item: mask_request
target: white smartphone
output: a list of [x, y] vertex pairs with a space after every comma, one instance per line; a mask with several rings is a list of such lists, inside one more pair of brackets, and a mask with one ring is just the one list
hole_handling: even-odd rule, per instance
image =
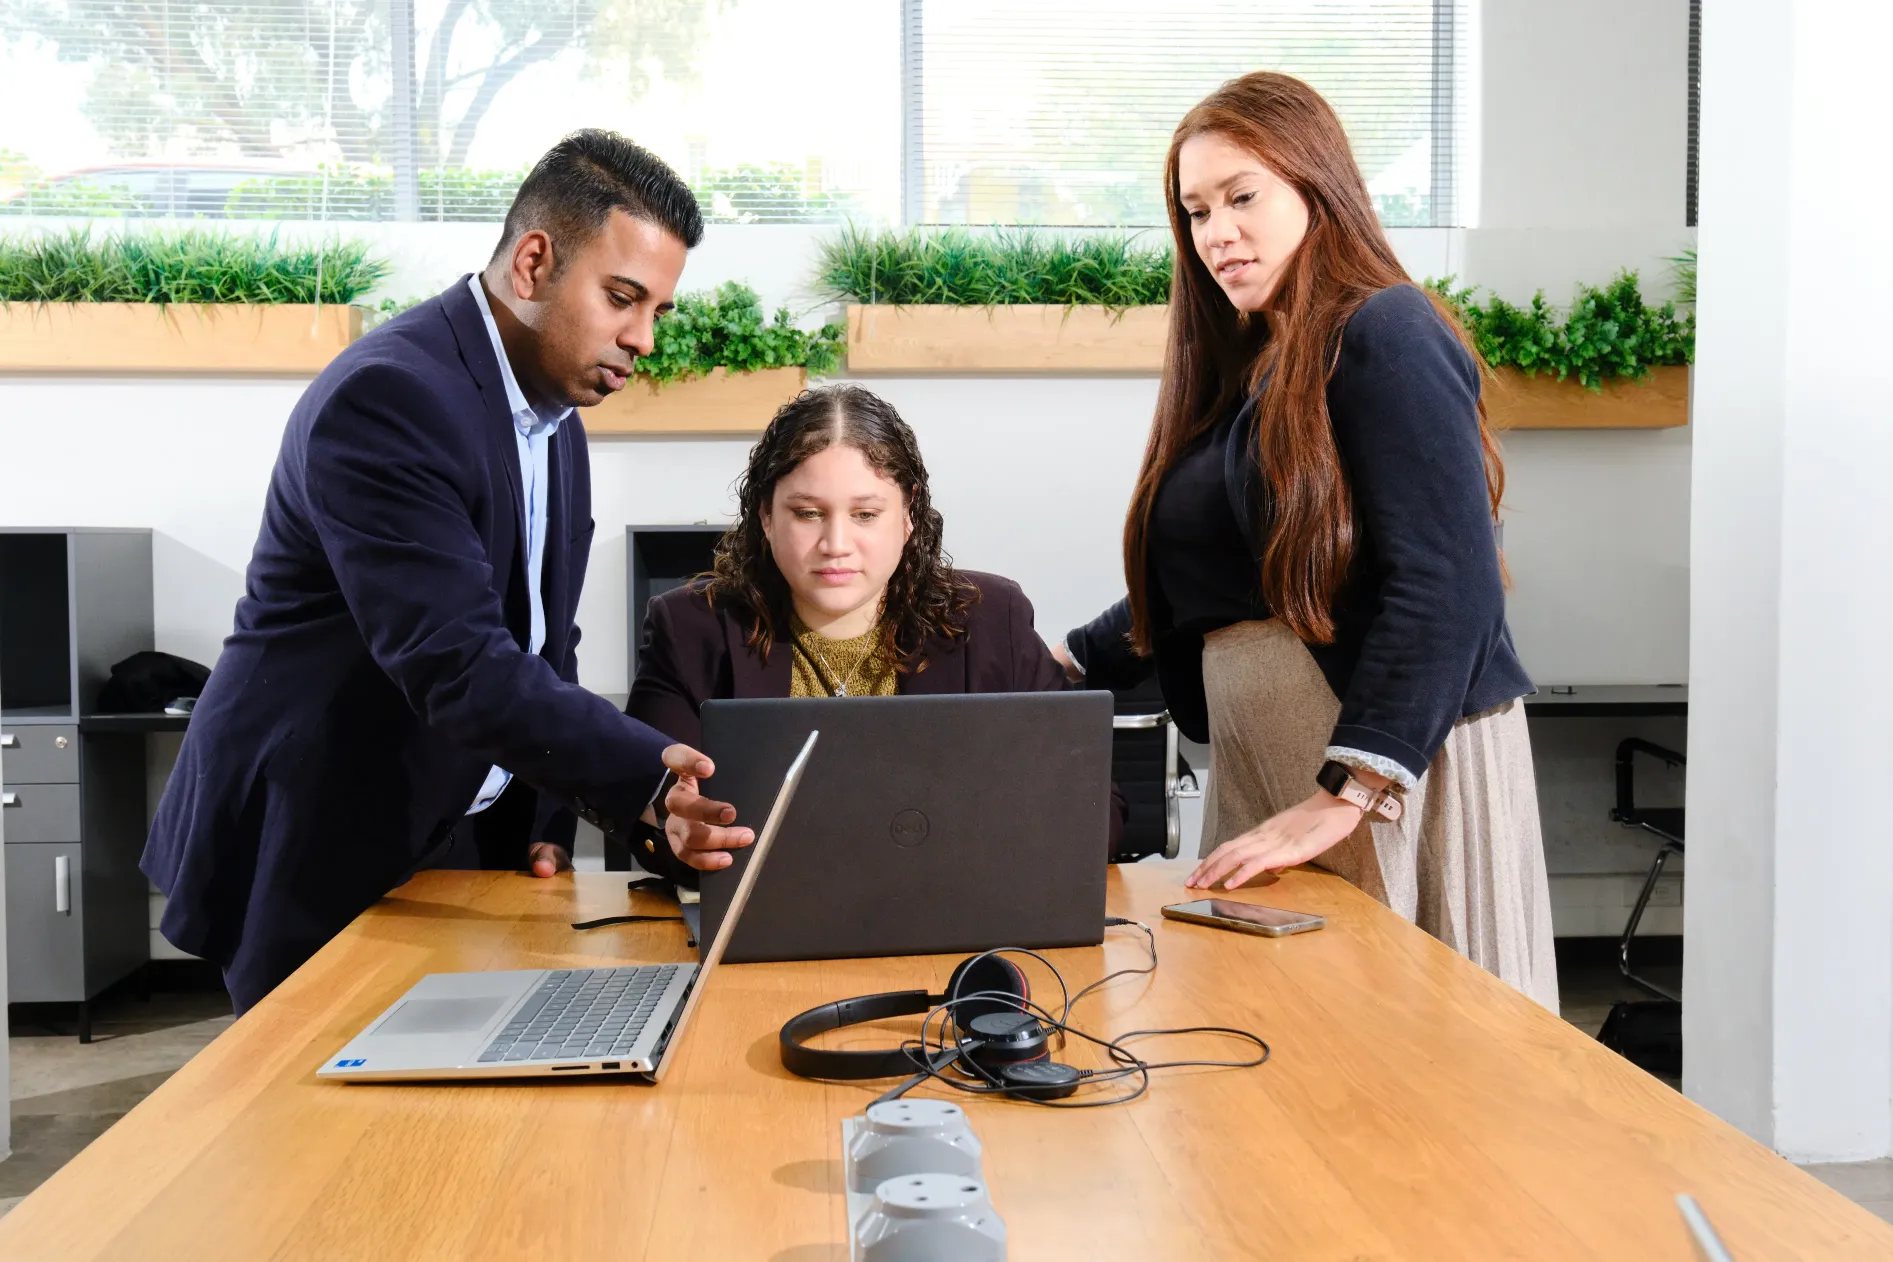
[[1276, 937], [1317, 930], [1325, 925], [1325, 918], [1314, 914], [1222, 899], [1204, 899], [1162, 907], [1162, 915], [1166, 918], [1266, 936]]

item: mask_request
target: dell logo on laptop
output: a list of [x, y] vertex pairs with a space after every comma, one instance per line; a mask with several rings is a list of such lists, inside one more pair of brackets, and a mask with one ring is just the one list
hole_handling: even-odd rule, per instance
[[365, 1064], [365, 1058], [355, 1058], [353, 1059], [341, 1059], [334, 1063], [336, 1068], [348, 1068], [359, 1067]]
[[909, 808], [900, 811], [893, 817], [890, 827], [891, 836], [897, 845], [907, 848], [917, 847], [925, 841], [930, 831], [930, 823], [926, 815], [916, 809]]

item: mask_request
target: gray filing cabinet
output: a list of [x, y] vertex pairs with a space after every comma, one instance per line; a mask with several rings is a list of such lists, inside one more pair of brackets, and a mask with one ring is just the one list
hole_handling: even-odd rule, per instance
[[8, 983], [11, 1002], [68, 1002], [80, 1005], [80, 1038], [89, 1039], [89, 1000], [148, 959], [148, 883], [137, 867], [145, 832], [143, 735], [137, 733], [88, 731], [82, 719], [115, 662], [152, 644], [151, 544], [149, 531], [80, 529], [36, 530], [0, 529], [0, 811], [4, 812]]

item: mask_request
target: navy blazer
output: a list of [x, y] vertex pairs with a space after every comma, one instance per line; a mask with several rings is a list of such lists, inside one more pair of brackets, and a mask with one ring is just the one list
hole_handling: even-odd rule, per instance
[[497, 360], [474, 297], [464, 280], [351, 345], [314, 380], [289, 417], [235, 622], [197, 707], [152, 827], [141, 867], [169, 898], [160, 929], [179, 948], [221, 964], [239, 1009], [253, 1004], [364, 910], [422, 865], [472, 803], [493, 763], [515, 773], [505, 796], [541, 791], [531, 816], [537, 838], [571, 846], [573, 802], [592, 820], [635, 819], [658, 782], [666, 738], [577, 685], [575, 614], [593, 534], [586, 435], [574, 413], [549, 444], [550, 497], [541, 581], [547, 633], [541, 654], [526, 653], [530, 624], [519, 455]]
[[[713, 606], [697, 583], [654, 596], [647, 609], [637, 675], [626, 707], [629, 714], [694, 746], [700, 738], [700, 706], [712, 698], [787, 698], [792, 684], [791, 646], [778, 640], [766, 661], [747, 643], [754, 620], [745, 607], [723, 602]], [[956, 574], [979, 592], [966, 614], [966, 634], [958, 639], [930, 638], [896, 676], [898, 695], [1063, 691], [1072, 686], [1034, 626], [1033, 607], [1016, 582], [993, 574], [961, 570]], [[696, 873], [652, 838], [635, 850], [641, 866], [684, 884], [695, 885]], [[1115, 852], [1128, 808], [1114, 783], [1109, 839]], [[714, 778], [705, 787], [714, 798]]]
[[[1331, 608], [1337, 630], [1332, 643], [1307, 645], [1342, 708], [1330, 743], [1392, 759], [1417, 777], [1424, 775], [1454, 723], [1534, 691], [1516, 655], [1505, 616], [1504, 584], [1488, 495], [1477, 408], [1481, 386], [1478, 364], [1419, 288], [1403, 284], [1374, 294], [1347, 322], [1326, 394], [1336, 442], [1352, 493], [1358, 526], [1354, 563]], [[1122, 600], [1065, 640], [1093, 686], [1128, 687], [1156, 675], [1171, 714], [1186, 737], [1206, 743], [1209, 726], [1202, 671], [1204, 628], [1175, 626], [1152, 561], [1146, 558], [1153, 654], [1142, 658], [1131, 649], [1129, 603]], [[1229, 431], [1223, 459], [1225, 492], [1259, 574], [1269, 502], [1256, 461], [1252, 398]]]

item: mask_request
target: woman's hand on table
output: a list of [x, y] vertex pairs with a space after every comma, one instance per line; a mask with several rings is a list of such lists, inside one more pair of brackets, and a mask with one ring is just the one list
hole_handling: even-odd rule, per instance
[[[1277, 871], [1310, 861], [1348, 837], [1361, 822], [1363, 810], [1319, 788], [1311, 797], [1223, 844], [1201, 861], [1185, 883], [1188, 888], [1210, 888], [1220, 881], [1224, 889], [1235, 889], [1265, 872]], [[1371, 787], [1385, 787], [1386, 779], [1368, 771], [1355, 771], [1354, 776]]]

